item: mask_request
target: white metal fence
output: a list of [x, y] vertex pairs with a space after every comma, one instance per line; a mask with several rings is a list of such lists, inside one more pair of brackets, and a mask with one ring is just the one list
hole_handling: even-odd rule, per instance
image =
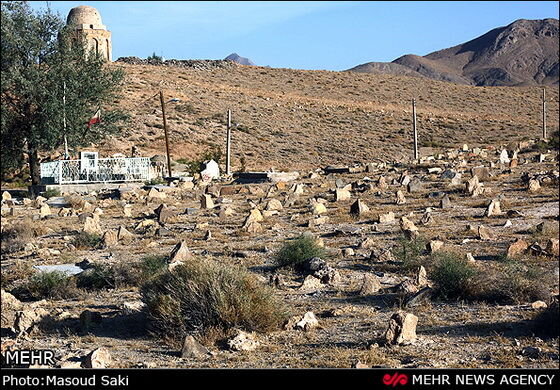
[[62, 184], [85, 183], [108, 182], [146, 181], [150, 179], [150, 159], [147, 157], [140, 157], [136, 158], [109, 158], [93, 159], [71, 160], [61, 160], [44, 163], [41, 163], [41, 180], [43, 184]]

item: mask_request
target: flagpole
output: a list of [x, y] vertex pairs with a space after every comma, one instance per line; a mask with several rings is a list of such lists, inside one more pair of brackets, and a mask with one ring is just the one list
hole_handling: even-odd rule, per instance
[[66, 85], [64, 81], [63, 83], [63, 129], [64, 135], [65, 155], [65, 159], [69, 159], [68, 145], [67, 140], [66, 133], [66, 111], [65, 113], [66, 97], [65, 95], [66, 91]]

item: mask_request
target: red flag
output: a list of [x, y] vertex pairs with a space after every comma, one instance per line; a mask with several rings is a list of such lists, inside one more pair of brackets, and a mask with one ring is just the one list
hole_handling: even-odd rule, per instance
[[89, 121], [87, 126], [88, 128], [89, 129], [92, 125], [100, 122], [101, 121], [100, 114], [100, 110], [99, 108]]

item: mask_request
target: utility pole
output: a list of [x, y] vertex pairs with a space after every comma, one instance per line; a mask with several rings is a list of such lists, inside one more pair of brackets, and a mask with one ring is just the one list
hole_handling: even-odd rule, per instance
[[163, 93], [160, 89], [160, 99], [162, 110], [163, 123], [165, 136], [166, 149], [167, 157], [168, 173], [168, 177], [171, 178], [172, 176], [171, 167], [171, 163], [169, 149], [169, 144], [168, 133], [166, 117], [165, 109], [165, 105], [164, 100]]
[[416, 106], [415, 99], [412, 99], [412, 103], [413, 123], [413, 137], [414, 157], [415, 162], [419, 159], [418, 144], [417, 130], [416, 111]]
[[232, 110], [228, 109], [227, 114], [227, 126], [226, 147], [226, 175], [231, 175], [231, 111]]
[[542, 134], [543, 140], [546, 140], [547, 138], [546, 116], [546, 91], [544, 87], [542, 90]]

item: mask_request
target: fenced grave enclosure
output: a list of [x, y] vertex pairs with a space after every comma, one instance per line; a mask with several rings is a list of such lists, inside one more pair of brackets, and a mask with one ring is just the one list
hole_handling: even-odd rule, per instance
[[112, 158], [96, 158], [96, 153], [91, 153], [78, 160], [59, 160], [40, 164], [41, 183], [45, 185], [52, 184], [78, 184], [112, 182], [123, 182], [146, 181], [152, 178], [151, 162], [149, 157], [136, 157], [128, 158], [124, 157]]

